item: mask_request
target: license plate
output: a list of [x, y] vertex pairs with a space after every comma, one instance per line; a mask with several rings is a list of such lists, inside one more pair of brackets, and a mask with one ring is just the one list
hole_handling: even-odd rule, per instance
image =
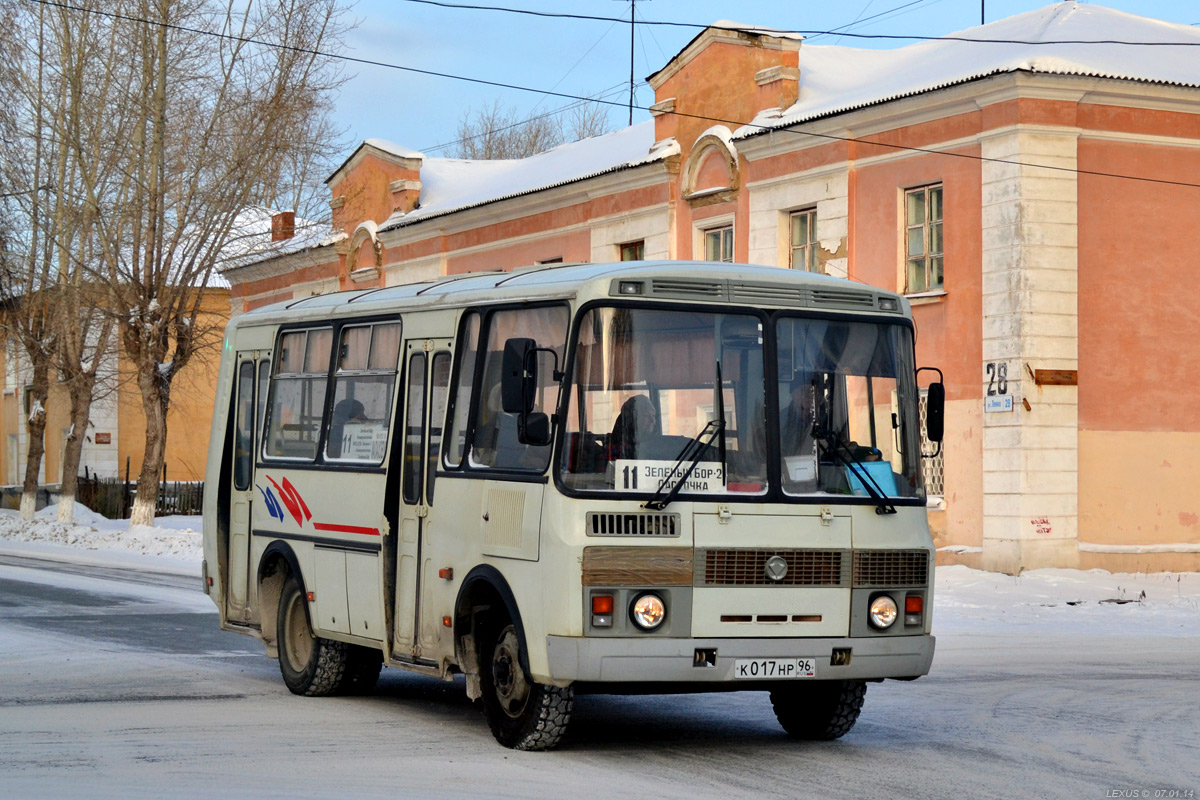
[[815, 660], [810, 658], [791, 658], [787, 659], [769, 658], [760, 659], [734, 659], [734, 679], [791, 679], [816, 678]]

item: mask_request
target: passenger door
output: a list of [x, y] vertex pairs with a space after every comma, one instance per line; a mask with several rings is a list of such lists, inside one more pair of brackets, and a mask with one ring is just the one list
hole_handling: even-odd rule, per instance
[[431, 512], [437, 466], [439, 460], [451, 365], [450, 339], [408, 339], [405, 344], [403, 439], [400, 448], [400, 498], [397, 552], [393, 654], [401, 660], [423, 661], [440, 634], [432, 623], [421, 626], [421, 616], [428, 617], [427, 600], [430, 585], [437, 581], [438, 576], [426, 551], [429, 539], [441, 531]]
[[237, 353], [233, 437], [233, 452], [231, 482], [229, 546], [228, 561], [229, 569], [226, 617], [231, 622], [249, 622], [252, 603], [249, 571], [252, 509], [254, 490], [254, 470], [261, 430], [264, 380], [269, 371], [269, 362], [265, 353], [247, 351]]

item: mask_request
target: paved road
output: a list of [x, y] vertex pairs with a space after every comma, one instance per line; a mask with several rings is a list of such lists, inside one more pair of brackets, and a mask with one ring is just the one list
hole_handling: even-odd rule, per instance
[[0, 557], [0, 798], [156, 797], [671, 797], [1107, 797], [1109, 791], [1200, 790], [1199, 647], [1195, 638], [1124, 635], [943, 635], [932, 675], [917, 682], [871, 685], [858, 727], [839, 743], [793, 743], [778, 728], [764, 694], [579, 698], [571, 737], [558, 752], [538, 754], [508, 752], [494, 743], [478, 710], [466, 700], [462, 686], [386, 669], [374, 697], [303, 699], [289, 694], [257, 641], [217, 630], [212, 606], [191, 577]]

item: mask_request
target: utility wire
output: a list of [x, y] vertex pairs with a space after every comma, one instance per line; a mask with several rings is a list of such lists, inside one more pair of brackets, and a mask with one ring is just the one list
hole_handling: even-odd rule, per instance
[[[1101, 40], [1036, 40], [1002, 39], [954, 36], [849, 33], [837, 30], [813, 30], [799, 29], [793, 30], [752, 26], [727, 26], [657, 20], [641, 20], [642, 25], [685, 28], [702, 30], [710, 28], [745, 33], [802, 35], [813, 37], [820, 35], [835, 35], [868, 40], [898, 40], [951, 41], [988, 44], [1054, 45], [1059, 44], [1108, 44], [1138, 46], [1176, 46], [1195, 47], [1200, 46], [1200, 41], [1156, 42], [1105, 39]], [[597, 15], [574, 14], [562, 12], [547, 12], [508, 7], [452, 3], [445, 0], [400, 0], [404, 2], [463, 10], [500, 12], [546, 18], [612, 22], [612, 21], [629, 22], [619, 18]], [[47, 0], [33, 0], [38, 3]]]
[[[477, 84], [563, 98], [575, 101], [589, 101], [621, 108], [627, 107], [624, 103], [488, 80], [352, 57], [221, 33], [84, 8], [53, 0], [31, 0], [40, 4], [193, 33], [311, 55]], [[1156, 184], [1200, 188], [1200, 183], [1189, 182], [1033, 163], [882, 142], [853, 137], [799, 130], [783, 126], [789, 123], [773, 126], [703, 115], [672, 111], [673, 116], [723, 124], [732, 128], [751, 127], [758, 128], [761, 133], [773, 132], [782, 135], [792, 135], [887, 148], [893, 150], [937, 155], [981, 162], [1002, 164], [1083, 175], [1124, 179]], [[650, 111], [650, 107], [634, 106], [640, 110]], [[802, 120], [791, 124], [802, 124]]]

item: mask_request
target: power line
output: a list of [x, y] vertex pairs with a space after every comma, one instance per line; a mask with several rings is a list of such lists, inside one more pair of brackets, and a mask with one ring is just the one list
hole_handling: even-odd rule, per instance
[[[199, 29], [79, 7], [52, 0], [31, 0], [40, 4], [188, 32], [332, 59], [337, 59], [379, 67], [507, 89], [564, 98], [575, 101], [588, 101], [616, 107], [625, 107], [624, 103], [470, 77], [336, 54]], [[1123, 179], [1157, 184], [1200, 188], [1200, 184], [1188, 182], [1024, 162], [1015, 160], [938, 150], [810, 131], [803, 131], [783, 125], [771, 126], [710, 116], [671, 111], [674, 116], [723, 124], [732, 128], [754, 127], [762, 133], [772, 132], [784, 135], [804, 136], [826, 140], [882, 147], [894, 150], [945, 156], [962, 159], [1085, 175]], [[640, 110], [649, 111], [650, 107], [636, 106]]]
[[[1003, 39], [951, 36], [851, 33], [837, 30], [784, 29], [749, 26], [727, 26], [659, 20], [642, 20], [639, 24], [654, 26], [672, 27], [702, 30], [710, 28], [744, 33], [801, 35], [812, 37], [823, 35], [835, 35], [861, 39], [879, 40], [951, 41], [986, 44], [1054, 45], [1063, 44], [1100, 44], [1142, 46], [1173, 46], [1195, 47], [1200, 46], [1200, 41], [1156, 42], [1107, 39], [1097, 40], [1037, 40]], [[400, 0], [404, 2], [463, 10], [500, 12], [545, 18], [611, 22], [628, 22], [619, 18], [597, 15], [574, 14], [563, 12], [547, 12], [499, 6], [451, 3], [444, 0]], [[896, 11], [906, 6], [901, 6], [890, 11]], [[38, 3], [47, 0], [33, 0]]]

